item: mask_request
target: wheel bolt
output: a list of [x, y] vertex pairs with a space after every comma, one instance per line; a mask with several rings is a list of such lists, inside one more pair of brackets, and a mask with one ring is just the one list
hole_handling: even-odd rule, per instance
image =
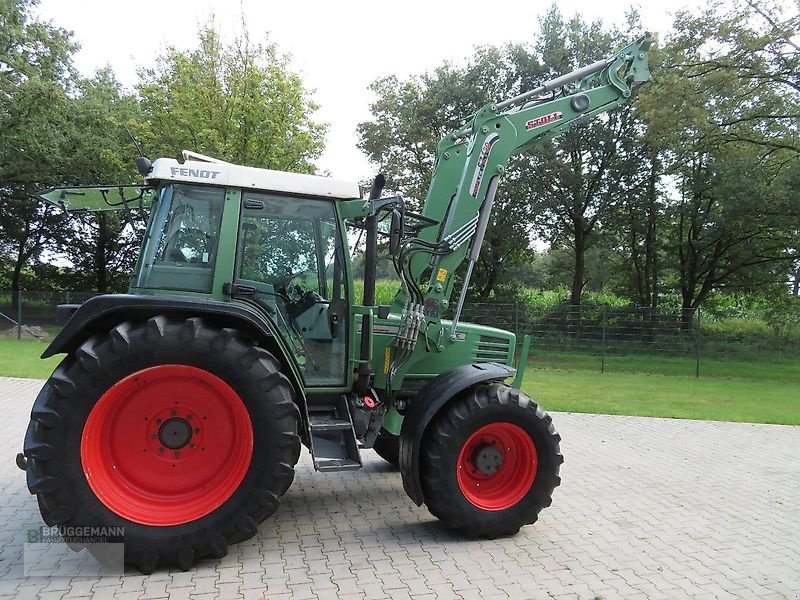
[[173, 410], [172, 412], [171, 410], [171, 416], [173, 416], [173, 417], [177, 415], [177, 411]]
[[157, 418], [156, 421], [157, 424], [161, 424], [162, 423], [162, 419], [161, 418]]
[[181, 454], [180, 451], [176, 451], [175, 450], [174, 455], [176, 458], [180, 457]]
[[200, 429], [199, 428], [195, 428], [194, 431], [194, 433], [199, 433], [200, 431]]
[[165, 448], [164, 447], [160, 447], [158, 451], [159, 453], [163, 453], [165, 450]]

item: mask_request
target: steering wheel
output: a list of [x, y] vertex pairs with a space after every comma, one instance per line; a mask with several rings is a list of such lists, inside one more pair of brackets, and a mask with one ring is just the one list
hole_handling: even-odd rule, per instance
[[[176, 262], [198, 262], [197, 257], [188, 260], [184, 254], [178, 246], [179, 238], [183, 237], [187, 241], [194, 241], [193, 246], [200, 246], [197, 242], [202, 241], [205, 246], [205, 252], [211, 252], [212, 241], [213, 237], [203, 230], [198, 228], [186, 228], [177, 230], [171, 234], [166, 245], [166, 259]], [[182, 244], [186, 247], [190, 244]]]

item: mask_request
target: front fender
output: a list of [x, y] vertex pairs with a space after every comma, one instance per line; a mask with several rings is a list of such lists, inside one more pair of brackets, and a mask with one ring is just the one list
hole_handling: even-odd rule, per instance
[[497, 363], [479, 363], [459, 366], [441, 374], [429, 382], [418, 393], [405, 412], [400, 437], [399, 464], [405, 491], [417, 505], [421, 505], [424, 501], [419, 470], [419, 462], [422, 439], [430, 422], [443, 406], [459, 393], [476, 384], [489, 381], [501, 381], [514, 375], [516, 370], [509, 366]]

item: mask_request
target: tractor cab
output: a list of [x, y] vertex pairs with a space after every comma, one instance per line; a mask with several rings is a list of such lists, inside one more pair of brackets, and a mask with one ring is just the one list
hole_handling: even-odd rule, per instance
[[129, 209], [150, 211], [149, 221], [129, 289], [129, 294], [199, 296], [245, 304], [271, 325], [306, 387], [346, 387], [352, 382], [347, 367], [350, 293], [349, 260], [343, 222], [336, 205], [344, 201], [360, 210], [358, 185], [328, 178], [234, 165], [185, 151], [183, 163], [162, 157], [148, 166], [144, 185], [64, 188], [45, 192], [41, 197], [69, 212]]

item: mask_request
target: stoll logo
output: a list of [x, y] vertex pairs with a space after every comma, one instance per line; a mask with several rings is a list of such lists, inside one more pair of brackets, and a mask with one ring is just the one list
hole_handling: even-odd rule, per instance
[[541, 116], [531, 120], [527, 121], [526, 126], [526, 130], [530, 130], [562, 119], [563, 115], [561, 112], [554, 112], [549, 114]]
[[495, 133], [491, 133], [485, 140], [481, 148], [481, 152], [478, 159], [469, 192], [472, 197], [477, 197], [488, 161], [489, 154], [493, 146], [499, 139], [499, 135]]

